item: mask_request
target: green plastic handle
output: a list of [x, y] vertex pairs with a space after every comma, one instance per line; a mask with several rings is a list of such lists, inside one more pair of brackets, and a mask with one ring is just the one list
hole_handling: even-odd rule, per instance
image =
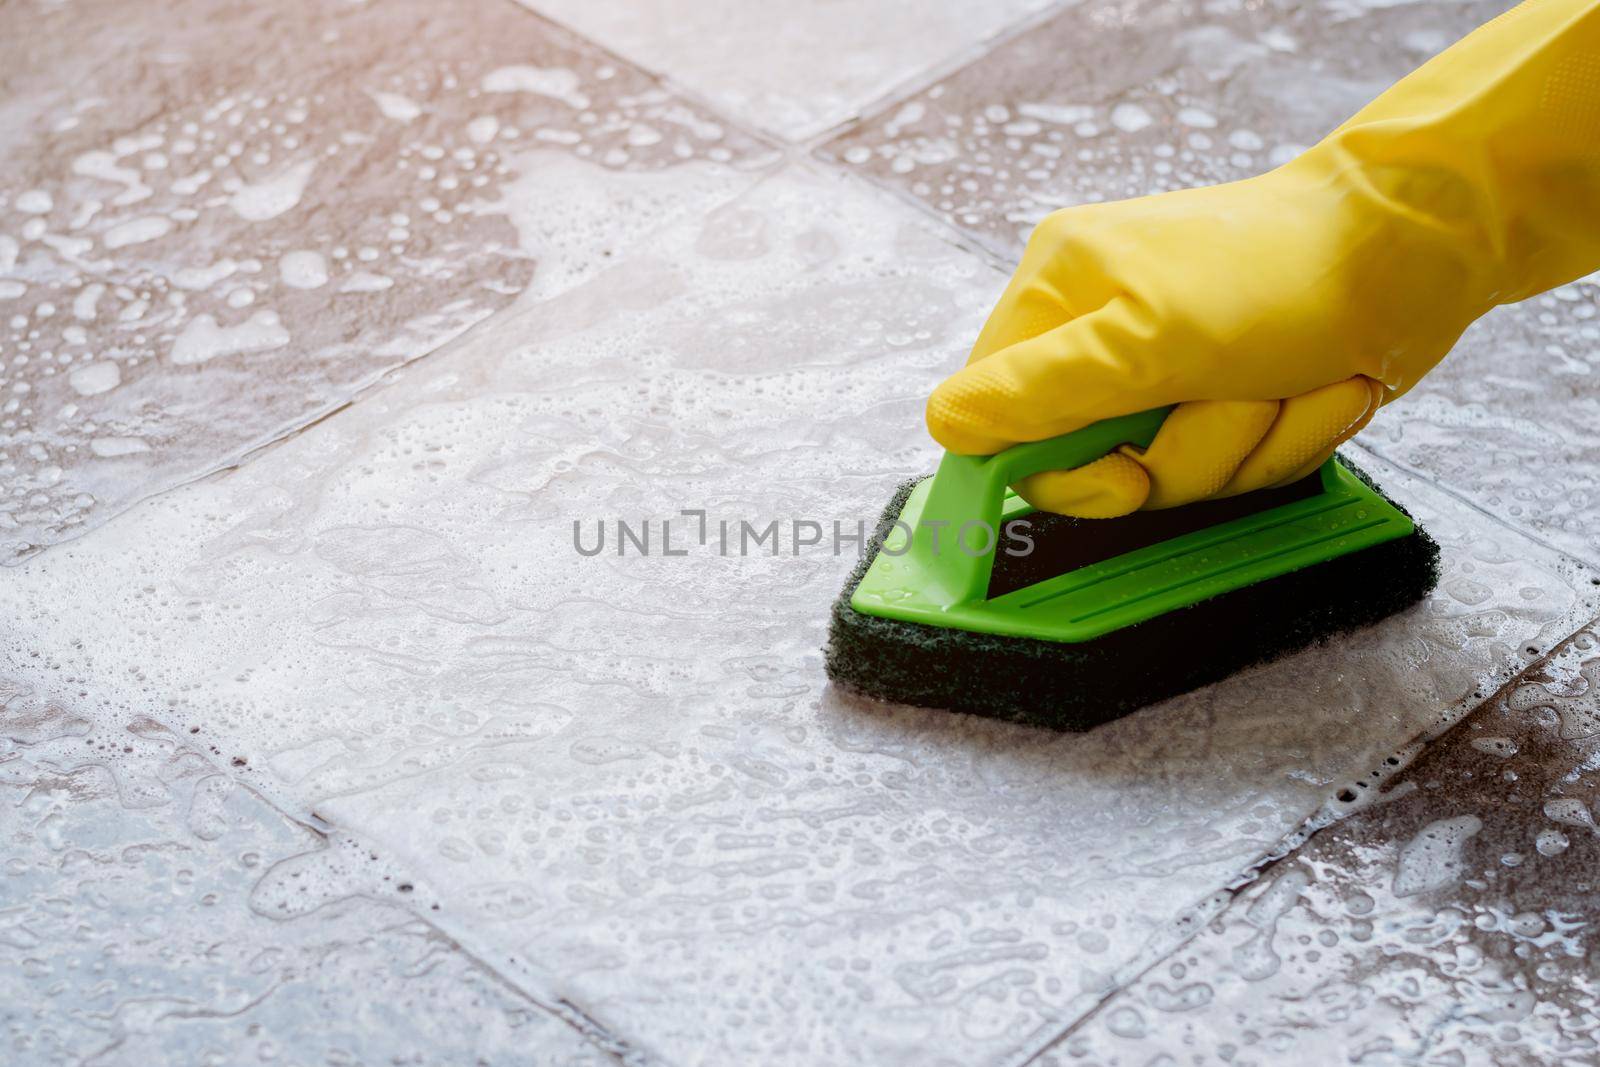
[[[1000, 534], [1000, 519], [1008, 486], [1037, 472], [1075, 468], [1098, 459], [1125, 443], [1147, 448], [1172, 408], [1163, 407], [1093, 423], [1079, 430], [1041, 441], [1019, 444], [991, 456], [966, 456], [946, 453], [933, 479], [919, 522], [912, 533], [920, 557], [930, 562], [930, 578], [937, 588], [928, 591], [947, 607], [985, 600], [993, 565], [993, 550]], [[987, 550], [975, 551], [986, 539]]]

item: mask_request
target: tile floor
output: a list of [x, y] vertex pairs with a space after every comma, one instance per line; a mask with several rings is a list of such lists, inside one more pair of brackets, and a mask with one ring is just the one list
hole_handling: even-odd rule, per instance
[[[1497, 8], [1475, 3], [862, 5], [848, 20], [835, 6], [665, 5], [657, 27], [618, 4], [237, 3], [191, 0], [179, 5], [26, 3], [0, 8], [8, 101], [0, 102], [1, 528], [0, 727], [0, 953], [6, 1062], [835, 1063], [1504, 1063], [1595, 1055], [1590, 936], [1594, 618], [1600, 611], [1592, 493], [1572, 488], [1600, 446], [1581, 391], [1598, 292], [1584, 283], [1488, 318], [1406, 404], [1385, 413], [1352, 451], [1445, 545], [1441, 590], [1413, 614], [1077, 737], [846, 698], [820, 674], [825, 609], [852, 560], [793, 548], [796, 519], [849, 532], [935, 455], [920, 429], [921, 397], [964, 353], [1030, 220], [1056, 204], [1230, 178], [1265, 167]], [[782, 553], [717, 551], [718, 523], [777, 519]], [[617, 519], [674, 539], [688, 555], [617, 556]]]
[[[16, 558], [96, 524], [135, 501], [215, 470], [341, 406], [391, 369], [424, 354], [493, 313], [529, 287], [547, 292], [594, 272], [611, 250], [674, 211], [713, 204], [737, 184], [731, 173], [761, 163], [772, 151], [580, 39], [497, 0], [477, 0], [445, 9], [426, 0], [250, 5], [201, 0], [164, 4], [9, 5], [0, 18], [16, 60], [0, 171], [0, 292], [6, 319], [1, 338], [5, 496], [0, 499], [0, 558]], [[573, 175], [574, 161], [627, 177], [631, 220], [620, 221], [602, 183]], [[696, 173], [698, 182], [675, 176], [647, 189], [637, 176], [660, 171]]]
[[1599, 666], [1600, 638], [1587, 628], [1429, 748], [1383, 787], [1383, 801], [1314, 836], [1305, 847], [1275, 862], [1192, 942], [1146, 973], [1040, 1059], [1040, 1064], [1145, 1064], [1167, 1052], [1177, 1062], [1247, 1064], [1324, 1062], [1330, 1051], [1353, 1062], [1523, 1065], [1593, 1062], [1600, 1057], [1600, 1017], [1592, 961], [1600, 884], [1600, 846], [1593, 817], [1597, 722], [1588, 689]]
[[192, 741], [147, 718], [83, 717], [67, 706], [38, 703], [8, 689], [6, 759], [0, 763], [0, 836], [6, 842], [0, 936], [8, 966], [0, 969], [6, 1062], [24, 1064], [133, 1063], [402, 1063], [426, 1049], [429, 1063], [527, 1062], [597, 1066], [614, 1060], [569, 1025], [494, 974], [402, 904], [404, 882], [385, 878], [284, 923], [274, 907], [299, 865], [333, 847], [326, 834], [290, 819], [234, 780]]
[[622, 0], [519, 0], [706, 100], [733, 117], [792, 142], [812, 138], [941, 67], [978, 56], [994, 39], [1030, 16], [1052, 6], [1051, 0], [988, 0], [982, 4], [952, 0], [867, 0], [771, 5], [728, 0], [671, 0], [643, 5]]
[[1036, 222], [1055, 208], [1245, 178], [1292, 158], [1407, 72], [1508, 5], [1490, 0], [1391, 3], [1356, 0], [1279, 0], [1273, 3], [1092, 0], [1073, 4], [962, 69], [870, 115], [819, 149], [821, 154], [923, 205], [1012, 258]]

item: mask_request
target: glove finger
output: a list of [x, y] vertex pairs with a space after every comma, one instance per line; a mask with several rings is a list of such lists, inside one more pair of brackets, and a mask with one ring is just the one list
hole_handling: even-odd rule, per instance
[[1062, 325], [1072, 317], [1053, 290], [1043, 287], [1032, 281], [1023, 281], [1019, 279], [1010, 284], [988, 317], [968, 357], [969, 365], [1020, 342], [1032, 339]]
[[1151, 488], [1142, 508], [1151, 510], [1174, 507], [1215, 496], [1223, 489], [1272, 427], [1280, 409], [1279, 400], [1242, 401], [1205, 400], [1180, 404], [1166, 419], [1148, 449], [1125, 445], [1120, 452], [1138, 461], [1148, 474]]
[[1276, 483], [1274, 487], [1291, 484], [1309, 475], [1319, 468], [1334, 454], [1338, 447], [1359, 433], [1371, 420], [1382, 404], [1386, 391], [1382, 384], [1372, 379], [1366, 379], [1369, 385], [1371, 394], [1371, 403], [1366, 413], [1351, 426], [1330, 446], [1300, 468]]
[[1093, 256], [1083, 254], [1085, 247], [1073, 238], [1088, 227], [1095, 208], [1083, 206], [1051, 213], [1034, 228], [1014, 275], [987, 320], [968, 358], [969, 364], [1061, 326], [1077, 316], [1102, 306], [1118, 293]]
[[1218, 495], [1229, 496], [1285, 483], [1314, 469], [1337, 445], [1365, 424], [1374, 407], [1371, 380], [1360, 375], [1283, 400], [1271, 428]]
[[1377, 380], [1361, 376], [1369, 388], [1369, 404], [1365, 413], [1345, 431], [1335, 444], [1339, 445], [1352, 438], [1368, 425], [1385, 401], [1387, 389]]
[[1127, 354], [1149, 351], [1149, 328], [1132, 302], [1121, 298], [1031, 339], [1018, 342], [962, 369], [939, 385], [929, 399], [925, 415], [930, 433], [943, 447], [960, 454], [989, 454], [1019, 442], [1040, 440], [1078, 429], [1098, 419], [1134, 412], [1183, 399], [1184, 384], [1175, 374], [1150, 372]]
[[1019, 495], [1037, 509], [1086, 519], [1114, 518], [1136, 511], [1144, 504], [1150, 487], [1150, 480], [1144, 468], [1135, 460], [1117, 453], [1112, 453], [1083, 466], [1070, 470], [1041, 472], [1024, 479], [1014, 487]]

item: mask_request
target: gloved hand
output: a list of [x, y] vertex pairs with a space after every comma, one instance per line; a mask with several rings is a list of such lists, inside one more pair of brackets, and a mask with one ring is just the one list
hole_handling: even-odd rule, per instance
[[1057, 211], [1041, 222], [964, 368], [939, 386], [928, 402], [927, 421], [935, 440], [957, 453], [981, 454], [1074, 430], [1099, 419], [1178, 403], [1147, 451], [1129, 446], [1081, 469], [1034, 474], [1015, 488], [1035, 507], [1085, 517], [1107, 517], [1282, 484], [1311, 472], [1383, 404], [1403, 394], [1443, 357], [1471, 322], [1497, 304], [1517, 301], [1600, 268], [1600, 1], [1529, 0], [1469, 36], [1400, 82], [1298, 159], [1265, 175], [1236, 183]]

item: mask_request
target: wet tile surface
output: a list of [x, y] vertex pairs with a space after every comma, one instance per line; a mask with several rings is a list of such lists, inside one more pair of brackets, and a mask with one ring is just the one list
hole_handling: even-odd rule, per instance
[[0, 1059], [17, 1067], [89, 1063], [112, 1065], [189, 1064], [526, 1063], [565, 1067], [599, 1067], [617, 1062], [486, 970], [403, 905], [405, 883], [379, 871], [364, 878], [316, 878], [334, 844], [283, 818], [259, 797], [234, 783], [199, 745], [148, 718], [89, 720], [0, 681], [0, 837], [5, 853], [0, 901]]
[[[1079, 737], [861, 701], [827, 686], [820, 669], [826, 609], [853, 560], [828, 549], [936, 458], [921, 429], [922, 397], [961, 357], [1005, 277], [933, 218], [819, 165], [770, 172], [775, 153], [739, 125], [805, 138], [1045, 5], [634, 5], [527, 1], [731, 115], [725, 120], [512, 2], [255, 5], [189, 0], [176, 6], [11, 4], [0, 15], [0, 563], [0, 756], [0, 977], [0, 1060], [24, 1063], [280, 1062], [925, 1064], [1358, 1062], [1516, 1065], [1595, 1056], [1589, 968], [1598, 638], [1589, 630], [1425, 750], [1423, 744], [1599, 611], [1592, 572], [1488, 516], [1593, 562], [1593, 413], [1585, 396], [1597, 287], [1586, 282], [1492, 317], [1351, 452], [1446, 546], [1441, 590], [1413, 613]], [[825, 161], [895, 190], [1008, 259], [1035, 218], [1059, 205], [1241, 177], [1272, 166], [1503, 4], [1169, 4], [1079, 4], [823, 147]]]
[[1128, 1065], [1161, 1062], [1250, 1065], [1304, 1061], [1519, 1066], [1600, 1059], [1593, 965], [1600, 866], [1595, 814], [1600, 698], [1593, 683], [1600, 668], [1600, 637], [1584, 631], [1436, 743], [1360, 809], [1272, 868], [1191, 943], [1103, 1006], [1091, 1020], [1041, 1059], [1041, 1064]]
[[620, 0], [519, 0], [704, 97], [722, 111], [789, 140], [803, 140], [844, 121], [905, 81], [965, 56], [976, 58], [991, 38], [1034, 13], [1050, 7], [1054, 0], [994, 0], [980, 5], [953, 0], [866, 0], [854, 3], [756, 4], [727, 0], [688, 0], [642, 5]]
[[1515, 306], [1497, 309], [1474, 326], [1446, 359], [1403, 400], [1382, 412], [1362, 438], [1384, 456], [1448, 485], [1471, 503], [1584, 560], [1600, 561], [1600, 401], [1590, 383], [1600, 351], [1600, 277], [1592, 277]]
[[[444, 7], [419, 0], [252, 5], [216, 0], [151, 5], [10, 3], [0, 13], [0, 56], [7, 96], [0, 109], [0, 563], [71, 536], [141, 498], [235, 461], [248, 450], [333, 410], [387, 370], [419, 356], [505, 305], [529, 285], [553, 290], [589, 274], [626, 239], [616, 201], [569, 181], [575, 161], [592, 161], [625, 186], [634, 221], [721, 199], [741, 183], [733, 171], [768, 151], [663, 91], [655, 81], [510, 4], [483, 0]], [[635, 180], [645, 172], [661, 179], [646, 190]]]
[[1040, 217], [1059, 207], [1235, 180], [1265, 171], [1298, 153], [1434, 53], [1511, 5], [1496, 2], [1364, 4], [1347, 0], [1261, 4], [1093, 0], [1072, 7], [947, 78], [868, 119], [821, 149], [823, 154], [895, 188], [1011, 256]]
[[[195, 727], [242, 776], [289, 810], [316, 814], [380, 845], [440, 903], [439, 925], [539, 996], [557, 990], [644, 1053], [669, 1062], [903, 1062], [1000, 1063], [1039, 1047], [1184, 937], [1231, 879], [1328, 805], [1345, 780], [1367, 779], [1393, 749], [1449, 720], [1595, 613], [1590, 576], [1372, 456], [1365, 460], [1446, 546], [1447, 575], [1427, 605], [1379, 627], [1077, 738], [856, 701], [825, 686], [820, 667], [825, 609], [852, 561], [822, 552], [717, 551], [718, 521], [844, 523], [874, 517], [895, 484], [935, 458], [916, 426], [922, 396], [960, 355], [1002, 278], [921, 221], [838, 178], [794, 169], [697, 221], [667, 227], [599, 276], [547, 301], [530, 297], [360, 403], [229, 474], [163, 496], [14, 570], [19, 609], [3, 652], [8, 668], [38, 687], [82, 687], [105, 714], [136, 708], [179, 731]], [[580, 555], [572, 537], [613, 519], [673, 521], [685, 556]], [[708, 540], [692, 539], [683, 507], [707, 509]], [[94, 615], [70, 607], [93, 591]]]

